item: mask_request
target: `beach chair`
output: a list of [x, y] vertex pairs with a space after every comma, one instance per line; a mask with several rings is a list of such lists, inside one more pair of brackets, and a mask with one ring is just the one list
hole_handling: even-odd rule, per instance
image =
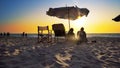
[[63, 24], [54, 24], [52, 25], [52, 29], [54, 32], [54, 40], [57, 41], [58, 41], [58, 38], [63, 37], [66, 39], [66, 35], [65, 28]]
[[49, 26], [38, 26], [38, 42], [46, 42], [44, 41], [48, 42], [52, 42], [52, 32], [53, 31], [49, 30]]

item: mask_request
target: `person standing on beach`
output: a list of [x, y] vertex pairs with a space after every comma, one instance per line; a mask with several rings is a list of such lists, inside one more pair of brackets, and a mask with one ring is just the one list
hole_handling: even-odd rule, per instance
[[23, 32], [22, 35], [22, 37], [27, 37], [27, 33]]
[[86, 33], [84, 30], [83, 26], [80, 30], [80, 31], [77, 32], [78, 40], [77, 44], [84, 42], [87, 42]]

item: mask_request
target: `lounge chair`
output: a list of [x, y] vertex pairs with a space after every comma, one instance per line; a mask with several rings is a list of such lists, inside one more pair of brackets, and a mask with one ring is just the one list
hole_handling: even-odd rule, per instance
[[64, 25], [62, 24], [54, 24], [53, 23], [52, 28], [54, 32], [54, 37], [55, 41], [59, 41], [58, 40], [59, 37], [63, 37], [66, 38], [66, 34]]

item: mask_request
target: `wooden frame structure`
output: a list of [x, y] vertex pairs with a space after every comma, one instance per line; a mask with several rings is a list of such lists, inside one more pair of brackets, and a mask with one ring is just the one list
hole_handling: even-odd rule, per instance
[[38, 29], [38, 42], [43, 42], [47, 41], [48, 42], [52, 42], [52, 32], [53, 31], [49, 30], [49, 26], [39, 26], [37, 27]]

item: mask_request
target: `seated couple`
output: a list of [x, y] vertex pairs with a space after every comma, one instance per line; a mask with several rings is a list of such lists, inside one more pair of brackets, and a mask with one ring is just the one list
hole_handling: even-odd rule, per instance
[[[77, 44], [79, 44], [83, 42], [87, 42], [86, 33], [84, 30], [83, 26], [80, 30], [80, 31], [77, 32], [78, 41]], [[67, 38], [70, 39], [75, 39], [74, 29], [72, 28], [68, 31]]]

